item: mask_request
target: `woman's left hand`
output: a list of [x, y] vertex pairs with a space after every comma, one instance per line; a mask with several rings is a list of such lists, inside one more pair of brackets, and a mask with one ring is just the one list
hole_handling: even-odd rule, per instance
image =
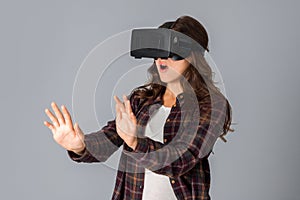
[[118, 97], [114, 95], [114, 98], [116, 102], [116, 124], [117, 132], [127, 145], [133, 149], [135, 149], [136, 145], [137, 145], [136, 128], [137, 121], [135, 116], [131, 108], [130, 102], [124, 94], [123, 97], [124, 103], [120, 101]]

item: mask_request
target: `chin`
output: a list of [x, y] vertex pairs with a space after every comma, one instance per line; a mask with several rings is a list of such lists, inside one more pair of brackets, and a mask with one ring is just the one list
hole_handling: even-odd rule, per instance
[[161, 79], [162, 82], [166, 84], [171, 83], [177, 82], [175, 80], [171, 80], [167, 79], [168, 80], [164, 79]]

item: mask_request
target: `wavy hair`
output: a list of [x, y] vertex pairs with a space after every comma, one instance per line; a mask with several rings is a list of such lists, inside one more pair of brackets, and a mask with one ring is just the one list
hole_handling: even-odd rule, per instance
[[[225, 142], [227, 141], [224, 137], [229, 131], [233, 132], [235, 130], [230, 128], [231, 123], [232, 119], [232, 111], [231, 106], [229, 102], [225, 96], [221, 93], [219, 88], [215, 86], [213, 79], [213, 73], [210, 67], [203, 56], [202, 52], [198, 52], [192, 51], [190, 57], [190, 59], [194, 62], [190, 62], [190, 66], [183, 72], [182, 77], [186, 80], [181, 82], [184, 91], [188, 91], [192, 88], [197, 97], [199, 104], [204, 97], [215, 95], [219, 95], [225, 99], [226, 105], [226, 116], [222, 128], [222, 132], [219, 137]], [[166, 28], [174, 30], [182, 33], [188, 36], [193, 39], [198, 43], [209, 53], [208, 44], [208, 35], [204, 27], [195, 19], [189, 16], [181, 16], [175, 21], [168, 21], [158, 27], [161, 28]], [[161, 81], [159, 75], [155, 62], [148, 68], [149, 78], [147, 83], [141, 86], [137, 87], [134, 91], [139, 98], [144, 99], [148, 99], [149, 101], [146, 100], [146, 103], [157, 97], [162, 91], [164, 92], [166, 88], [166, 83]]]

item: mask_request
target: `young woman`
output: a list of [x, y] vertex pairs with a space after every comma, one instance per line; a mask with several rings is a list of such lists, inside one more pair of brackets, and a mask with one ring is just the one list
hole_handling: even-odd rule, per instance
[[[210, 185], [210, 171], [208, 159], [214, 144], [218, 137], [225, 141], [224, 137], [230, 129], [231, 119], [231, 107], [228, 101], [214, 84], [212, 78], [213, 72], [205, 60], [203, 52], [193, 52], [185, 59], [177, 55], [167, 58], [158, 58], [154, 60], [153, 64], [148, 70], [151, 76], [148, 83], [133, 90], [129, 96], [123, 96], [123, 103], [118, 97], [114, 96], [116, 103], [116, 118], [110, 121], [99, 131], [84, 135], [77, 123], [73, 124], [69, 112], [63, 105], [60, 110], [54, 101], [51, 105], [55, 115], [48, 109], [44, 110], [52, 122], [43, 122], [52, 131], [55, 141], [67, 150], [72, 160], [79, 162], [102, 162], [108, 159], [119, 147], [123, 145], [114, 191], [112, 199], [129, 200], [137, 199], [150, 200], [155, 199], [206, 200], [210, 199], [209, 191]], [[208, 36], [204, 27], [195, 19], [189, 16], [183, 16], [174, 21], [165, 23], [159, 27], [171, 29], [182, 33], [192, 38], [208, 52]]]

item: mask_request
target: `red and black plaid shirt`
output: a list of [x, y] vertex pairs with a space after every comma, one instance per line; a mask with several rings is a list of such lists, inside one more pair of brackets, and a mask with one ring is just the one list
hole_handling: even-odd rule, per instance
[[143, 189], [145, 168], [159, 174], [168, 176], [177, 199], [184, 200], [209, 200], [210, 176], [210, 170], [208, 158], [212, 150], [214, 144], [221, 132], [226, 113], [225, 105], [225, 98], [220, 96], [207, 96], [197, 101], [199, 109], [193, 106], [194, 98], [190, 95], [184, 92], [176, 96], [176, 104], [172, 106], [170, 113], [164, 125], [164, 143], [159, 142], [143, 136], [145, 128], [150, 117], [159, 109], [162, 104], [163, 90], [157, 98], [147, 102], [136, 97], [135, 92], [129, 97], [132, 109], [137, 119], [138, 125], [137, 129], [138, 143], [135, 151], [125, 144], [116, 131], [116, 125], [115, 120], [108, 121], [106, 125], [101, 130], [85, 135], [85, 139], [86, 149], [83, 155], [79, 156], [69, 151], [69, 155], [74, 161], [81, 162], [101, 162], [105, 161], [123, 144], [123, 149], [120, 160], [112, 200], [141, 200]]

